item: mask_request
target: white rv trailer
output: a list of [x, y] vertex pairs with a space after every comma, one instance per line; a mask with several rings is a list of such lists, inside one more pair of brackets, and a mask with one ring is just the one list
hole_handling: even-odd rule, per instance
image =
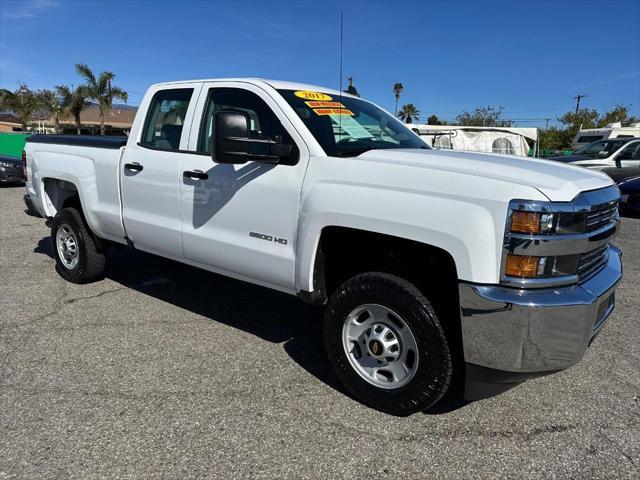
[[617, 138], [629, 138], [640, 137], [640, 123], [634, 123], [627, 127], [623, 127], [620, 122], [607, 124], [605, 128], [585, 129], [580, 129], [572, 141], [572, 149], [575, 150], [590, 143], [601, 140]]

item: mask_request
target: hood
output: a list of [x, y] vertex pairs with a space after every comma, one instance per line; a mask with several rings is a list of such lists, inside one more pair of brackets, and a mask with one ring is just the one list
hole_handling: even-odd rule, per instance
[[606, 187], [613, 184], [612, 179], [605, 174], [580, 167], [568, 165], [560, 162], [506, 155], [445, 150], [389, 149], [385, 150], [372, 150], [364, 153], [357, 158], [364, 160], [389, 162], [428, 169], [434, 169], [487, 178], [535, 188], [552, 201], [570, 201], [581, 192]]

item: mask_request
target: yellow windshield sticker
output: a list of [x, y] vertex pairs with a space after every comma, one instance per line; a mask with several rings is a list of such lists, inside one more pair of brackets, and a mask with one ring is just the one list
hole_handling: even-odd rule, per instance
[[326, 94], [318, 92], [308, 91], [295, 91], [294, 93], [296, 97], [302, 98], [306, 100], [326, 101], [330, 101], [334, 98]]
[[307, 105], [312, 108], [345, 108], [344, 105], [339, 102], [321, 101], [307, 101], [306, 104]]
[[353, 116], [354, 114], [353, 112], [347, 109], [331, 108], [320, 108], [312, 110], [318, 115], [342, 115]]

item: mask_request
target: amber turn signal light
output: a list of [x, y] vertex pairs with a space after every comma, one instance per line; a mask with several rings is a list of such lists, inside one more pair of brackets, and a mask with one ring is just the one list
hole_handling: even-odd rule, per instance
[[541, 215], [540, 213], [520, 211], [514, 211], [512, 215], [511, 226], [511, 231], [519, 233], [534, 234], [540, 233], [540, 225]]
[[508, 254], [506, 260], [505, 275], [513, 277], [526, 278], [533, 278], [537, 277], [540, 257], [524, 256], [514, 255]]

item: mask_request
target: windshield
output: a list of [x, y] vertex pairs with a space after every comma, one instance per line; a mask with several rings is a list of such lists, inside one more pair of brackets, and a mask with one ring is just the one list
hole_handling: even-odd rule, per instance
[[603, 141], [598, 141], [585, 146], [575, 151], [575, 154], [597, 157], [608, 157], [624, 145], [628, 140], [605, 140]]
[[341, 157], [356, 156], [373, 149], [421, 148], [426, 149], [431, 148], [401, 123], [379, 108], [365, 101], [351, 97], [330, 95], [326, 93], [311, 91], [278, 90], [295, 111], [324, 150], [327, 155]]

